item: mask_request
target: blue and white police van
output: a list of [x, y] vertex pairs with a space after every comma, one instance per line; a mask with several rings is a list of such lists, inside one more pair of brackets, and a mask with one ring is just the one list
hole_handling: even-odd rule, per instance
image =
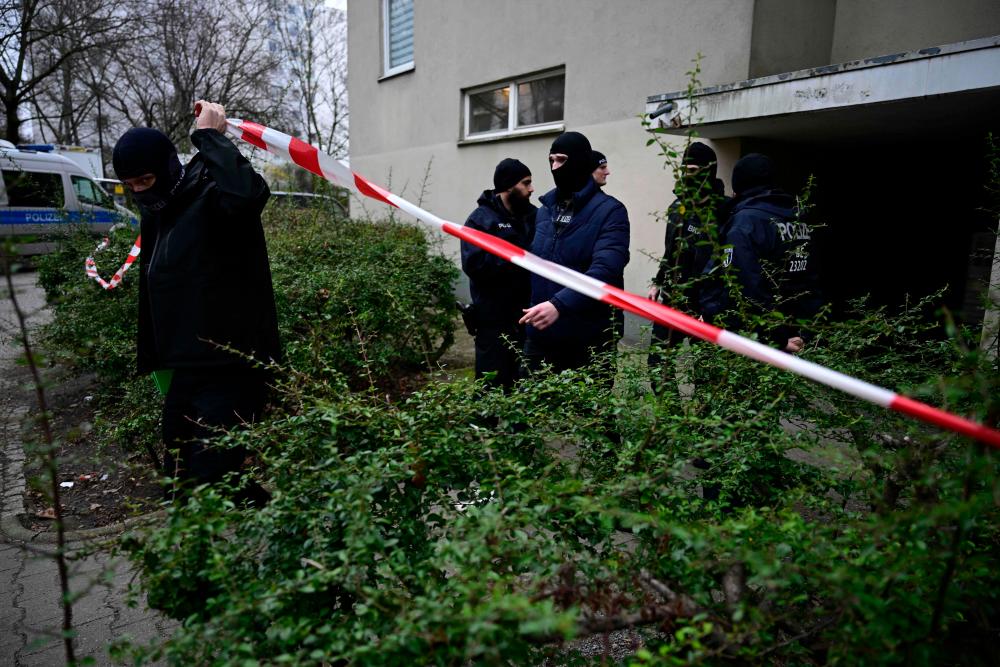
[[119, 204], [79, 165], [60, 155], [18, 149], [8, 142], [0, 140], [0, 240], [14, 237], [19, 255], [39, 254], [54, 247], [52, 239], [82, 224], [96, 235], [105, 234], [114, 224], [123, 223], [138, 225], [138, 220], [133, 213]]

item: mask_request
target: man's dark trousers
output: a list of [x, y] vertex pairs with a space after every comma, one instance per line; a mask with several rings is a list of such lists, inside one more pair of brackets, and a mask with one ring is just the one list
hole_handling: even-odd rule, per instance
[[243, 447], [225, 448], [212, 443], [222, 429], [229, 429], [245, 423], [253, 423], [262, 412], [266, 403], [267, 383], [265, 374], [251, 368], [216, 368], [176, 369], [164, 403], [162, 433], [166, 448], [165, 471], [167, 475], [177, 478], [182, 485], [189, 486], [218, 482], [228, 474], [239, 471], [246, 453]]
[[511, 325], [493, 324], [479, 325], [475, 339], [475, 378], [480, 379], [492, 373], [493, 377], [489, 384], [509, 389], [518, 378], [520, 362], [519, 353], [524, 343], [524, 329], [515, 323]]

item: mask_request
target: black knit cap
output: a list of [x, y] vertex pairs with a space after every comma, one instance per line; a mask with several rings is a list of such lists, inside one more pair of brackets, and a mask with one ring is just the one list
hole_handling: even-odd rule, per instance
[[733, 191], [738, 195], [754, 188], [765, 186], [773, 186], [775, 182], [773, 161], [767, 156], [759, 153], [751, 153], [741, 158], [734, 166], [732, 178]]
[[702, 167], [707, 167], [717, 162], [717, 156], [714, 150], [705, 144], [698, 142], [692, 142], [685, 150], [682, 161], [684, 165], [692, 165]]
[[597, 150], [592, 150], [592, 170], [595, 170], [599, 167], [607, 164], [607, 159], [605, 155]]
[[161, 131], [151, 128], [133, 128], [124, 133], [113, 149], [113, 162], [115, 173], [119, 179], [136, 177], [151, 173], [159, 178], [169, 173], [170, 158], [176, 158], [176, 149], [171, 140]]
[[509, 190], [523, 179], [531, 175], [531, 173], [527, 166], [518, 160], [511, 158], [505, 158], [496, 167], [494, 174], [493, 181], [494, 187], [496, 192], [504, 192]]

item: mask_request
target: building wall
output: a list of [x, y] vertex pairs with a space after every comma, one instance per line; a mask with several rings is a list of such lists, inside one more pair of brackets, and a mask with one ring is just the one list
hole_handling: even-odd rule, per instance
[[[491, 185], [493, 167], [503, 157], [518, 157], [534, 171], [538, 195], [553, 187], [546, 160], [553, 135], [461, 145], [462, 90], [562, 65], [566, 69], [565, 128], [586, 133], [595, 148], [607, 154], [612, 173], [606, 190], [627, 205], [632, 223], [631, 261], [626, 271], [626, 289], [644, 293], [662, 248], [663, 226], [656, 218], [672, 201], [672, 178], [638, 120], [648, 95], [685, 89], [693, 57], [702, 53], [700, 83], [704, 86], [733, 82], [760, 75], [880, 55], [1000, 33], [1000, 3], [995, 0], [808, 0], [416, 0], [414, 21], [415, 69], [381, 81], [380, 0], [353, 0], [348, 4], [349, 90], [351, 105], [351, 161], [354, 169], [446, 219], [461, 223], [474, 207], [477, 196]], [[720, 174], [726, 181], [744, 142], [737, 138], [718, 143]], [[379, 217], [386, 213], [371, 201], [356, 202], [353, 210]], [[457, 242], [448, 238], [444, 249], [457, 257]]]
[[749, 77], [758, 77], [830, 64], [831, 45], [833, 40], [837, 0], [756, 0], [754, 4], [752, 38]]
[[[753, 4], [744, 0], [621, 0], [614, 2], [587, 0], [444, 0], [415, 2], [415, 70], [381, 81], [380, 1], [349, 2], [349, 92], [351, 103], [351, 163], [353, 169], [384, 185], [391, 178], [391, 190], [415, 202], [424, 189], [423, 207], [459, 224], [474, 209], [477, 196], [491, 184], [494, 165], [505, 157], [518, 157], [533, 170], [538, 195], [553, 187], [546, 159], [553, 135], [460, 146], [462, 89], [557, 66], [566, 67], [565, 126], [587, 134], [595, 148], [607, 154], [612, 173], [606, 191], [622, 200], [630, 212], [632, 227], [631, 260], [626, 273], [626, 289], [643, 292], [656, 269], [651, 256], [662, 252], [663, 228], [653, 214], [664, 211], [671, 201], [672, 179], [656, 149], [645, 145], [648, 138], [639, 121], [647, 94], [685, 87], [694, 56], [703, 52], [701, 81], [705, 83], [743, 79], [748, 73]], [[356, 202], [353, 210], [383, 215], [375, 203]], [[448, 239], [444, 248], [457, 256], [458, 242]], [[420, 187], [430, 164], [426, 187]]]
[[995, 0], [837, 0], [836, 19], [830, 62], [838, 63], [979, 38], [1000, 34], [1000, 3]]

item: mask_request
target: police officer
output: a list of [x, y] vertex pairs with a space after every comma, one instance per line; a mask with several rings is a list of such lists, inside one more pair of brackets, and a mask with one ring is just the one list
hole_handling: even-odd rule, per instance
[[[663, 253], [657, 273], [648, 292], [650, 300], [663, 300], [666, 304], [694, 315], [698, 315], [700, 282], [718, 236], [718, 230], [724, 222], [729, 199], [724, 195], [724, 184], [717, 177], [717, 156], [712, 148], [701, 142], [693, 142], [685, 150], [674, 189], [675, 199], [668, 208]], [[658, 392], [661, 383], [663, 356], [660, 348], [681, 343], [686, 335], [654, 322], [652, 333], [654, 348], [647, 359], [649, 368], [653, 371], [653, 390]]]
[[[469, 278], [473, 304], [472, 318], [475, 323], [476, 378], [486, 378], [488, 383], [508, 389], [517, 379], [519, 363], [518, 355], [524, 343], [524, 327], [517, 322], [530, 298], [530, 276], [527, 271], [463, 240], [461, 244], [462, 268]], [[518, 160], [507, 157], [496, 166], [493, 180], [494, 188], [483, 192], [477, 200], [478, 205], [465, 222], [466, 226], [501, 238], [521, 248], [529, 248], [534, 235], [536, 207], [529, 200], [534, 191], [530, 170]]]
[[594, 150], [592, 153], [594, 170], [592, 176], [597, 185], [602, 188], [607, 184], [608, 178], [611, 174], [607, 159], [605, 155], [599, 151]]
[[801, 221], [794, 197], [776, 186], [773, 161], [765, 155], [753, 153], [740, 159], [734, 167], [732, 182], [735, 195], [729, 218], [722, 231], [724, 254], [709, 261], [704, 272], [713, 279], [701, 294], [701, 309], [706, 321], [719, 320], [729, 328], [744, 326], [733, 297], [719, 274], [726, 271], [735, 271], [735, 281], [751, 316], [778, 311], [786, 315], [786, 321], [770, 330], [757, 330], [761, 338], [790, 353], [799, 353], [805, 346], [805, 336], [801, 321], [814, 317], [823, 303], [818, 286], [818, 272], [811, 245], [812, 229]]
[[[594, 167], [592, 149], [588, 139], [578, 132], [565, 132], [555, 139], [550, 149], [549, 162], [556, 187], [541, 197], [535, 237], [531, 249], [534, 254], [618, 287], [622, 287], [624, 268], [629, 259], [629, 222], [626, 208], [620, 201], [604, 193], [593, 178]], [[622, 312], [538, 275], [532, 275], [531, 307], [525, 310], [521, 322], [528, 325], [525, 348], [525, 362], [532, 371], [546, 362], [556, 370], [579, 368], [593, 362], [595, 352], [613, 352], [621, 334]], [[604, 368], [606, 382], [613, 382], [613, 368]]]

